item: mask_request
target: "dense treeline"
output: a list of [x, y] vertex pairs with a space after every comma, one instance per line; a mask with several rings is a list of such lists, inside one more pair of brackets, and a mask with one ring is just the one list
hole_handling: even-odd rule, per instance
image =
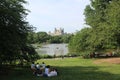
[[31, 59], [33, 60], [37, 57], [37, 53], [35, 51], [33, 47], [27, 44], [27, 36], [30, 31], [33, 30], [33, 27], [30, 25], [29, 24], [25, 19], [28, 13], [28, 10], [23, 7], [23, 3], [24, 4], [27, 2], [24, 0], [0, 0], [0, 65], [5, 64], [13, 64], [17, 61], [15, 60], [20, 61], [21, 64], [23, 64], [23, 61], [31, 61]]
[[38, 44], [43, 43], [69, 43], [69, 41], [73, 35], [74, 34], [67, 34], [56, 36], [52, 36], [48, 34], [45, 32], [35, 32], [31, 31], [30, 33], [29, 31], [28, 38], [28, 42], [31, 44], [40, 43]]
[[69, 48], [72, 53], [76, 52], [78, 53], [90, 51], [92, 52], [93, 51], [104, 51], [111, 50], [109, 51], [118, 50], [120, 46], [120, 14], [119, 16], [120, 12], [120, 0], [89, 0], [91, 1], [90, 5], [87, 5], [84, 12], [86, 24], [90, 27], [84, 28], [82, 30], [78, 31], [76, 35], [72, 37], [72, 38], [69, 44]]

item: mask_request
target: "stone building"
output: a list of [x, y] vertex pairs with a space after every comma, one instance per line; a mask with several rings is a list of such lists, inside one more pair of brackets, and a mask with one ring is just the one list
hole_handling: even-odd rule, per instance
[[52, 36], [57, 36], [65, 34], [64, 33], [64, 29], [62, 28], [58, 28], [60, 29], [55, 28], [53, 33], [49, 31], [48, 34]]

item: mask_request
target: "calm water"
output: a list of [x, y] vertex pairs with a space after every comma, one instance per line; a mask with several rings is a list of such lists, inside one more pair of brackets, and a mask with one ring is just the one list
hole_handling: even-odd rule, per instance
[[47, 45], [42, 45], [42, 47], [35, 50], [38, 52], [38, 54], [42, 54], [55, 55], [66, 55], [68, 52], [68, 44], [45, 44]]

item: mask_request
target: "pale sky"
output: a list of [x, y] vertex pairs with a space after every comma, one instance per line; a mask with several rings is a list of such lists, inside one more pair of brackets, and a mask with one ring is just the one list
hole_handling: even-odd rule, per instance
[[28, 4], [25, 5], [25, 8], [29, 9], [31, 11], [28, 15], [27, 17], [27, 21], [32, 25], [37, 28], [36, 32], [40, 31], [49, 32], [49, 31], [53, 32], [55, 27], [58, 28], [64, 28], [64, 31], [68, 33], [73, 33], [85, 27], [87, 25], [83, 24], [85, 23], [84, 18], [85, 18], [83, 14], [84, 12], [85, 6], [89, 4], [91, 2], [88, 0], [25, 0], [28, 1]]

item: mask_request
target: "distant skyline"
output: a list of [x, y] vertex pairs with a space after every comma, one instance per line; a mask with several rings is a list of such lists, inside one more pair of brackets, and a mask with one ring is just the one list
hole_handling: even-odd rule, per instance
[[31, 11], [28, 15], [27, 17], [27, 21], [32, 25], [37, 28], [36, 32], [41, 31], [47, 32], [52, 31], [50, 32], [54, 31], [54, 28], [64, 28], [64, 31], [68, 33], [72, 33], [76, 32], [76, 31], [81, 29], [87, 25], [83, 24], [85, 23], [84, 19], [85, 19], [84, 15], [83, 15], [85, 7], [86, 7], [86, 5], [90, 4], [90, 1], [88, 0], [25, 0], [29, 3], [25, 5], [25, 9], [26, 8]]

